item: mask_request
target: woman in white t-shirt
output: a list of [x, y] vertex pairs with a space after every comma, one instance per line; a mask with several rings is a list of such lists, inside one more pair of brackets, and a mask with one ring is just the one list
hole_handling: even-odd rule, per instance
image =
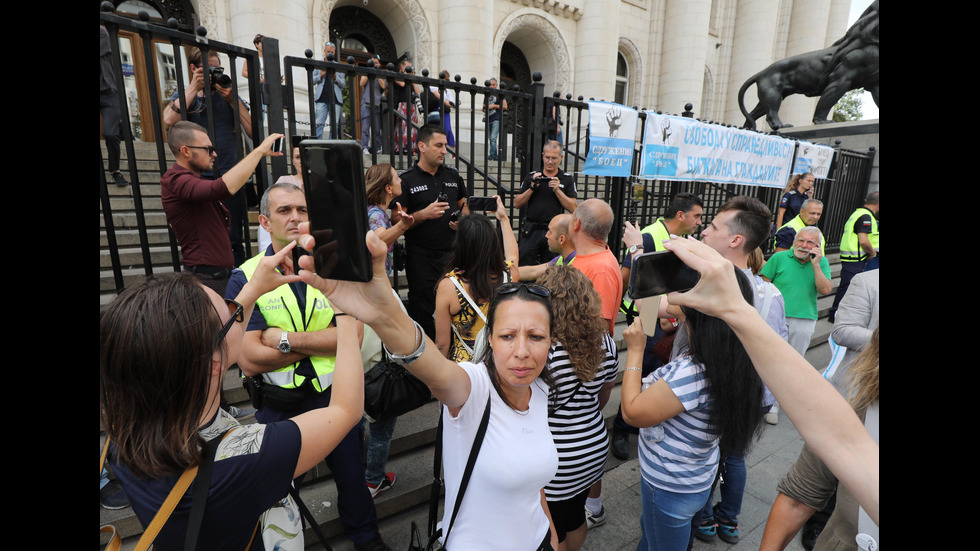
[[[639, 451], [641, 474], [641, 539], [636, 549], [655, 551], [685, 551], [691, 538], [691, 520], [704, 506], [712, 487], [720, 457], [731, 450], [746, 450], [761, 426], [763, 385], [739, 339], [724, 321], [690, 308], [682, 308], [689, 340], [688, 352], [656, 370], [641, 381], [641, 368], [646, 340], [639, 318], [624, 334], [627, 345], [627, 362], [622, 385], [622, 412], [627, 422], [640, 428]], [[742, 271], [734, 269], [743, 298], [751, 305], [755, 288]]]
[[[308, 260], [301, 260], [303, 280], [323, 291], [331, 302], [370, 326], [382, 340], [392, 360], [403, 365], [426, 384], [443, 406], [443, 461], [446, 485], [445, 512], [442, 525], [444, 543], [449, 550], [526, 550], [551, 549], [558, 544], [543, 491], [557, 470], [558, 458], [548, 425], [548, 401], [547, 364], [553, 320], [549, 289], [535, 284], [506, 283], [495, 288], [488, 311], [488, 346], [478, 363], [455, 363], [442, 355], [417, 324], [399, 308], [383, 270], [386, 247], [372, 231], [366, 239], [373, 256], [375, 276], [370, 283], [324, 280], [309, 270]], [[455, 520], [451, 522], [464, 467], [488, 402], [490, 406], [489, 422], [474, 468]], [[310, 251], [315, 244], [307, 224], [301, 227], [301, 244]]]

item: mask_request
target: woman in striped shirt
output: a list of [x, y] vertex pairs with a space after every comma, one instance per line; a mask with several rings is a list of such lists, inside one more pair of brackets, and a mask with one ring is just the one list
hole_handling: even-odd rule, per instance
[[592, 484], [601, 479], [608, 448], [608, 439], [601, 412], [615, 383], [618, 370], [617, 352], [601, 312], [601, 299], [586, 276], [578, 270], [568, 266], [550, 266], [537, 282], [552, 290], [552, 304], [555, 311], [553, 341], [549, 355], [549, 365], [554, 382], [549, 397], [549, 425], [558, 452], [559, 462], [557, 474], [544, 489], [559, 541], [559, 550], [579, 551], [587, 534], [585, 502]]
[[[627, 344], [627, 363], [622, 386], [622, 411], [627, 423], [641, 428], [639, 450], [641, 471], [642, 535], [637, 549], [655, 551], [684, 551], [691, 537], [691, 518], [704, 506], [714, 480], [720, 456], [731, 450], [746, 449], [761, 425], [762, 383], [740, 341], [724, 321], [690, 308], [682, 308], [689, 336], [689, 352], [658, 369], [641, 382], [640, 368], [646, 339], [638, 319], [624, 334]], [[735, 272], [744, 299], [751, 304], [753, 299], [753, 287], [746, 276], [736, 268]]]

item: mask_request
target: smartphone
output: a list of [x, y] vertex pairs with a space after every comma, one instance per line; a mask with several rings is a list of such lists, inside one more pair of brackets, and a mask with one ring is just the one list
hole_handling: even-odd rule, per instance
[[285, 137], [281, 136], [280, 138], [276, 139], [273, 143], [272, 148], [272, 152], [279, 153], [284, 152], [285, 142]]
[[497, 201], [495, 197], [472, 196], [467, 201], [471, 213], [472, 212], [489, 212], [496, 211], [497, 207]]
[[449, 199], [447, 193], [443, 191], [437, 195], [437, 201], [440, 202], [444, 202], [448, 203]]
[[642, 254], [634, 258], [631, 270], [629, 296], [634, 299], [665, 294], [671, 292], [688, 290], [695, 286], [700, 276], [698, 272], [688, 267], [672, 251], [656, 251]]
[[317, 244], [311, 253], [315, 261], [315, 272], [322, 277], [339, 280], [367, 282], [373, 277], [371, 257], [364, 241], [368, 229], [367, 204], [360, 144], [352, 140], [307, 140], [300, 142], [301, 162], [311, 232]]

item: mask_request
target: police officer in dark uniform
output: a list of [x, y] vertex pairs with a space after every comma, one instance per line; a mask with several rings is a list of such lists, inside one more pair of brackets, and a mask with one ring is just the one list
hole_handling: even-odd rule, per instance
[[530, 173], [522, 182], [520, 192], [514, 199], [514, 207], [519, 208], [527, 207], [524, 213], [524, 221], [521, 231], [519, 265], [523, 266], [543, 264], [556, 256], [548, 247], [546, 235], [550, 221], [564, 210], [573, 213], [577, 205], [577, 194], [573, 178], [559, 169], [559, 165], [562, 158], [561, 143], [552, 140], [545, 143], [542, 156], [543, 162], [543, 171]]
[[409, 290], [408, 314], [421, 325], [430, 338], [435, 339], [433, 315], [435, 304], [435, 286], [444, 272], [446, 256], [452, 250], [456, 236], [455, 232], [459, 218], [469, 213], [466, 203], [467, 193], [464, 182], [455, 168], [446, 166], [444, 162], [447, 151], [447, 137], [443, 129], [432, 125], [421, 127], [418, 133], [419, 160], [416, 165], [401, 174], [402, 195], [395, 199], [414, 219], [413, 226], [405, 232], [407, 254], [406, 267]]

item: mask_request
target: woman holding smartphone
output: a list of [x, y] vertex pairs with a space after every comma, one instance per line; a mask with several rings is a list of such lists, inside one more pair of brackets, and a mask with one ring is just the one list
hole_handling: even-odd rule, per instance
[[[392, 293], [388, 279], [381, 275], [385, 246], [372, 231], [367, 237], [368, 248], [374, 256], [375, 276], [370, 283], [324, 280], [310, 271], [312, 260], [301, 260], [303, 281], [320, 289], [330, 301], [368, 325], [380, 336], [392, 360], [401, 364], [429, 386], [433, 394], [443, 405], [443, 460], [446, 484], [446, 506], [442, 526], [443, 542], [447, 549], [528, 551], [552, 549], [557, 542], [542, 488], [556, 473], [558, 458], [547, 422], [547, 365], [553, 321], [549, 289], [537, 285], [510, 283], [495, 288], [488, 307], [488, 347], [477, 363], [456, 363], [443, 356], [415, 322], [402, 311]], [[461, 489], [463, 468], [479, 432], [478, 427], [489, 406], [488, 422], [474, 468], [458, 508], [455, 501]], [[309, 234], [300, 240], [309, 251], [316, 244]]]

